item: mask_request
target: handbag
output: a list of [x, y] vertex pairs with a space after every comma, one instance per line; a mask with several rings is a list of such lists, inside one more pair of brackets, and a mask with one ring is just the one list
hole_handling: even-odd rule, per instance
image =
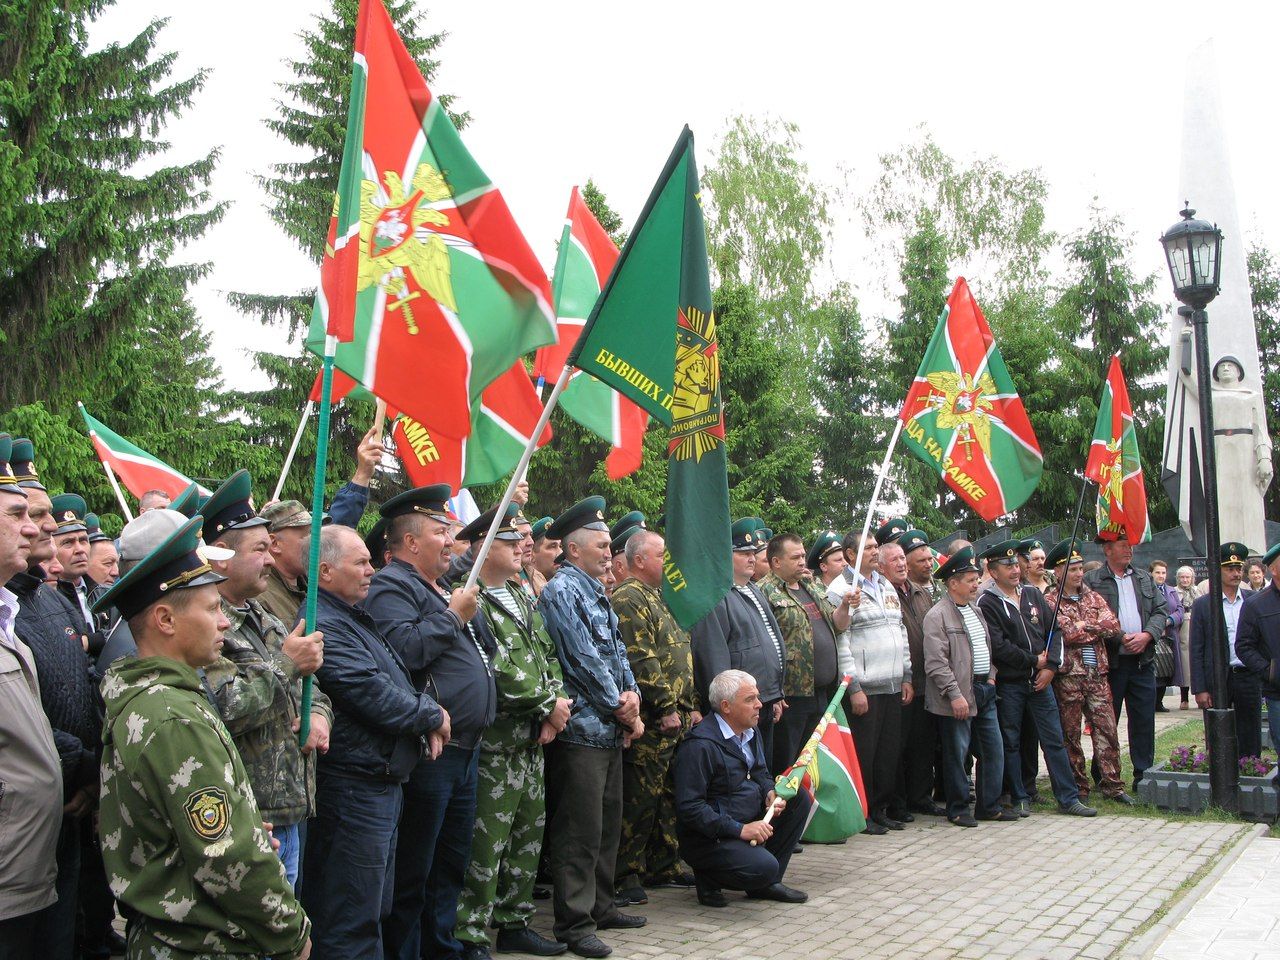
[[1157, 678], [1172, 678], [1175, 673], [1175, 653], [1170, 639], [1165, 635], [1157, 639], [1154, 661], [1154, 673]]

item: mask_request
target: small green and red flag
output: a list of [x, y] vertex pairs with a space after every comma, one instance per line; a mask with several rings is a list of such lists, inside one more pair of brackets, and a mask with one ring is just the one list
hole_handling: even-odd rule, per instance
[[[122, 484], [136, 497], [140, 498], [145, 493], [152, 490], [163, 490], [174, 500], [194, 482], [168, 464], [112, 431], [100, 421], [89, 415], [81, 402], [79, 407], [96, 452], [102, 462], [112, 470]], [[200, 493], [206, 497], [212, 492], [200, 485]]]
[[843, 700], [850, 678], [846, 675], [794, 764], [776, 777], [775, 791], [779, 797], [789, 800], [801, 790], [808, 790], [814, 801], [814, 811], [802, 838], [808, 842], [821, 843], [835, 842], [861, 832], [865, 828], [868, 805], [859, 762], [843, 707]]
[[[558, 380], [569, 353], [578, 338], [618, 257], [618, 250], [574, 187], [559, 247], [552, 288], [558, 326], [558, 344], [541, 348], [534, 357], [534, 376], [549, 383]], [[636, 403], [588, 373], [576, 369], [559, 397], [559, 406], [576, 421], [609, 443], [611, 449], [606, 461], [607, 475], [615, 481], [639, 469], [643, 456], [643, 439], [649, 415]]]
[[1099, 404], [1099, 410], [1085, 471], [1087, 477], [1097, 483], [1099, 488], [1096, 512], [1097, 528], [1101, 538], [1115, 540], [1125, 537], [1132, 545], [1152, 540], [1143, 473], [1131, 404], [1119, 357], [1117, 353], [1112, 357]]
[[547, 278], [498, 191], [464, 146], [445, 109], [429, 89], [380, 0], [360, 0], [343, 159], [307, 347], [322, 356], [327, 335], [339, 341], [334, 365], [390, 405], [456, 439], [468, 437], [482, 392], [526, 352], [555, 340], [555, 321]]
[[904, 443], [923, 461], [938, 472], [950, 488], [988, 522], [1021, 507], [1037, 487], [1043, 468], [1043, 458], [1028, 416], [987, 323], [963, 276], [957, 279], [899, 415], [903, 423]]

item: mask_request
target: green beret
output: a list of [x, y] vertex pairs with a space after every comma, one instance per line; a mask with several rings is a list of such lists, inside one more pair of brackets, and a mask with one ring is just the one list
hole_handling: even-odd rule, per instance
[[893, 518], [886, 521], [875, 531], [874, 536], [878, 545], [883, 545], [896, 540], [904, 533], [911, 528], [911, 522], [904, 518]]
[[998, 542], [987, 547], [980, 555], [980, 559], [990, 562], [1005, 565], [1016, 563], [1020, 545], [1020, 541], [1016, 539], [1011, 539]]
[[838, 552], [842, 550], [841, 537], [834, 531], [825, 531], [818, 536], [813, 546], [809, 551], [806, 558], [807, 566], [816, 571], [823, 560], [833, 552]]
[[77, 494], [71, 493], [63, 493], [52, 498], [52, 513], [57, 523], [56, 535], [83, 532], [87, 532], [87, 527], [84, 521], [84, 517], [88, 511], [84, 498]]
[[380, 515], [388, 520], [404, 515], [415, 513], [427, 516], [447, 524], [455, 520], [448, 509], [447, 502], [452, 494], [452, 488], [447, 482], [414, 488], [398, 495], [383, 503], [379, 509]]
[[972, 546], [966, 546], [953, 553], [933, 574], [934, 578], [945, 581], [951, 577], [969, 572], [980, 573], [979, 569], [975, 561], [975, 553]]
[[120, 538], [122, 555], [142, 556], [93, 603], [93, 611], [100, 612], [116, 606], [125, 621], [163, 598], [173, 590], [192, 588], [220, 582], [227, 578], [213, 572], [205, 559], [199, 554], [200, 532], [205, 521], [201, 516], [185, 519], [171, 511], [155, 510], [143, 514], [125, 526]]
[[923, 547], [929, 547], [929, 541], [925, 533], [917, 529], [909, 529], [898, 537], [897, 542], [902, 548], [905, 556], [914, 550]]
[[608, 533], [609, 528], [605, 520], [606, 500], [600, 496], [589, 496], [575, 504], [559, 515], [547, 528], [546, 536], [552, 539], [561, 540], [569, 534], [579, 529], [586, 529]]
[[1083, 557], [1079, 551], [1078, 546], [1079, 541], [1066, 538], [1054, 546], [1046, 555], [1046, 567], [1053, 569], [1065, 563], [1069, 565], [1077, 563], [1083, 563]]
[[633, 527], [647, 529], [645, 516], [641, 511], [635, 510], [626, 514], [614, 523], [609, 529], [611, 539], [617, 539], [620, 534]]
[[1266, 566], [1270, 566], [1280, 555], [1280, 543], [1278, 543], [1269, 549], [1263, 557], [1263, 561]]
[[1020, 540], [1017, 553], [1024, 557], [1029, 557], [1030, 553], [1037, 549], [1043, 550], [1046, 549], [1043, 541], [1038, 538], [1028, 538]]
[[1244, 544], [1237, 542], [1222, 543], [1220, 549], [1220, 560], [1221, 566], [1236, 565], [1243, 565], [1249, 556], [1249, 549]]
[[731, 526], [732, 548], [734, 552], [756, 552], [762, 543], [767, 544], [767, 540], [760, 537], [759, 532], [763, 522], [752, 516], [737, 520]]
[[[481, 514], [456, 535], [455, 539], [473, 543], [482, 542], [497, 515], [497, 505]], [[519, 506], [511, 502], [505, 512], [503, 521], [499, 526], [494, 540], [519, 542], [524, 539], [523, 534], [515, 528], [515, 523], [520, 514]]]
[[545, 538], [549, 527], [553, 523], [553, 518], [549, 516], [545, 516], [533, 522], [531, 532], [535, 541]]
[[203, 537], [208, 543], [216, 542], [220, 535], [227, 531], [268, 525], [269, 520], [257, 515], [251, 504], [252, 481], [248, 472], [242, 469], [235, 472], [209, 496], [201, 506], [201, 513], [205, 521]]

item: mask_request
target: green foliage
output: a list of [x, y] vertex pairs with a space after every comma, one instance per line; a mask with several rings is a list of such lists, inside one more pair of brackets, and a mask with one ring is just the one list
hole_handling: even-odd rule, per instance
[[[1251, 245], [1247, 255], [1247, 264], [1263, 382], [1262, 387], [1267, 415], [1268, 431], [1275, 444], [1280, 444], [1280, 347], [1280, 265], [1271, 251], [1255, 242]], [[1280, 482], [1273, 482], [1267, 493], [1265, 514], [1273, 518], [1280, 516]], [[1280, 476], [1280, 451], [1273, 449], [1273, 463], [1276, 473]]]
[[[345, 138], [358, 0], [330, 0], [328, 7], [302, 35], [305, 57], [289, 62], [294, 79], [281, 85], [282, 99], [277, 102], [277, 115], [266, 120], [265, 125], [301, 153], [303, 159], [274, 165], [257, 179], [267, 195], [271, 218], [317, 265], [317, 276], [334, 200]], [[301, 291], [229, 294], [233, 306], [267, 326], [283, 326], [296, 346], [289, 355], [255, 352], [255, 364], [271, 381], [266, 389], [238, 393], [235, 401], [260, 445], [267, 450], [272, 471], [279, 470], [298, 424], [299, 416], [320, 365], [316, 357], [304, 351], [299, 339], [310, 321], [315, 292], [313, 288]], [[373, 419], [371, 403], [346, 401], [333, 411], [327, 485], [331, 493], [355, 469], [354, 450]], [[388, 0], [386, 7], [407, 48], [430, 85], [439, 67], [437, 52], [446, 34], [421, 32], [424, 22], [411, 0]], [[310, 502], [316, 450], [315, 427], [305, 430], [282, 495]], [[439, 96], [457, 127], [465, 127], [470, 115], [451, 110], [452, 96]]]
[[247, 432], [222, 405], [221, 382], [204, 333], [187, 299], [187, 288], [208, 266], [176, 262], [179, 247], [222, 217], [224, 205], [211, 203], [206, 188], [217, 152], [185, 164], [156, 165], [170, 146], [161, 136], [166, 123], [186, 109], [205, 81], [204, 72], [174, 82], [170, 77], [176, 54], [155, 50], [164, 21], [154, 21], [130, 40], [90, 50], [87, 39], [90, 24], [105, 3], [0, 2], [0, 273], [6, 362], [0, 372], [0, 406], [6, 431], [33, 438], [38, 466], [50, 490], [81, 492], [110, 532], [120, 526], [119, 508], [75, 407], [78, 399], [110, 427], [188, 474], [216, 484], [232, 462], [256, 468], [259, 455]]

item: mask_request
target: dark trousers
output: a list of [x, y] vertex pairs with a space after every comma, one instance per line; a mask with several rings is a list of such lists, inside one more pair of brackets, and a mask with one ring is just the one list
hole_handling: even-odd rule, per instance
[[1259, 676], [1246, 668], [1232, 668], [1229, 674], [1230, 695], [1233, 708], [1238, 745], [1239, 758], [1261, 756], [1261, 688]]
[[58, 839], [55, 854], [57, 869], [56, 890], [58, 899], [35, 915], [34, 920], [36, 941], [39, 945], [43, 960], [72, 960], [75, 950], [75, 937], [77, 924], [78, 892], [81, 857], [81, 820], [64, 816]]
[[463, 947], [454, 935], [458, 899], [469, 863], [475, 821], [478, 747], [467, 749], [448, 745], [437, 760], [421, 760], [404, 786], [404, 801], [396, 847], [392, 909], [382, 926], [387, 960], [406, 960], [460, 958]]
[[1011, 798], [1015, 802], [1030, 799], [1024, 780], [1023, 747], [1026, 739], [1036, 738], [1043, 749], [1055, 798], [1060, 805], [1069, 806], [1079, 800], [1079, 792], [1074, 780], [1064, 742], [1059, 711], [1052, 685], [1037, 692], [1029, 682], [1011, 681], [998, 686], [998, 714], [1004, 746], [1004, 781]]
[[[1108, 675], [1115, 715], [1118, 723], [1122, 708], [1126, 711], [1130, 759], [1135, 783], [1142, 778], [1143, 772], [1154, 764], [1156, 688], [1153, 661], [1140, 666], [1138, 656], [1125, 654], [1114, 656]], [[1095, 763], [1093, 773], [1095, 782], [1100, 782]]]
[[106, 958], [110, 956], [107, 941], [115, 919], [115, 900], [108, 885], [98, 840], [93, 829], [92, 817], [81, 818], [81, 862], [78, 894], [82, 920], [81, 937], [81, 952], [85, 957]]
[[752, 847], [746, 840], [721, 838], [709, 843], [700, 837], [693, 842], [681, 842], [681, 855], [693, 870], [699, 884], [708, 887], [750, 891], [761, 889], [782, 881], [791, 857], [809, 820], [812, 801], [808, 792], [803, 790], [787, 802], [785, 810], [771, 821], [775, 833], [763, 845]]
[[306, 884], [302, 893], [304, 909], [312, 919], [312, 960], [384, 960], [381, 924], [391, 909], [397, 832], [403, 800], [401, 784], [326, 774], [322, 770], [317, 777], [316, 792], [317, 815], [311, 823], [305, 853]]
[[773, 707], [780, 701], [774, 700], [762, 705], [757, 731], [764, 754], [768, 762], [772, 762], [775, 738], [775, 724], [773, 720]]
[[616, 864], [622, 813], [622, 748], [603, 749], [557, 740], [546, 746], [545, 755], [548, 807], [552, 811], [546, 831], [553, 885], [554, 935], [559, 942], [574, 943], [597, 932], [597, 924], [617, 911], [613, 903]]
[[[1020, 743], [1020, 769], [1025, 792], [1028, 797], [1036, 794], [1039, 769], [1040, 743], [1037, 726], [1029, 699], [1022, 720]], [[1009, 776], [1008, 763], [1006, 763], [1006, 780]], [[1061, 727], [1059, 722], [1059, 732]]]
[[903, 710], [901, 693], [868, 694], [868, 711], [860, 716], [854, 716], [846, 700], [846, 710], [867, 797], [869, 814], [873, 816], [884, 814], [896, 787], [898, 766], [901, 758], [901, 737]]
[[935, 778], [935, 754], [937, 746], [937, 718], [925, 708], [924, 688], [921, 684], [913, 701], [902, 709], [902, 758], [899, 766], [894, 799], [890, 806], [891, 815], [913, 809], [921, 809], [931, 805]]
[[0, 956], [7, 960], [35, 960], [48, 956], [43, 943], [37, 950], [36, 933], [36, 919], [41, 911], [0, 920]]
[[792, 765], [815, 728], [819, 716], [816, 696], [792, 696], [787, 698], [788, 706], [779, 722], [774, 727], [771, 753], [766, 754], [771, 772], [779, 773]]
[[1004, 765], [1004, 746], [997, 715], [997, 696], [995, 685], [980, 683], [972, 688], [978, 714], [974, 717], [959, 721], [952, 717], [939, 717], [938, 730], [943, 750], [943, 774], [949, 818], [968, 813], [969, 784], [965, 771], [965, 758], [971, 746], [979, 764], [976, 811], [980, 815], [998, 812]]

